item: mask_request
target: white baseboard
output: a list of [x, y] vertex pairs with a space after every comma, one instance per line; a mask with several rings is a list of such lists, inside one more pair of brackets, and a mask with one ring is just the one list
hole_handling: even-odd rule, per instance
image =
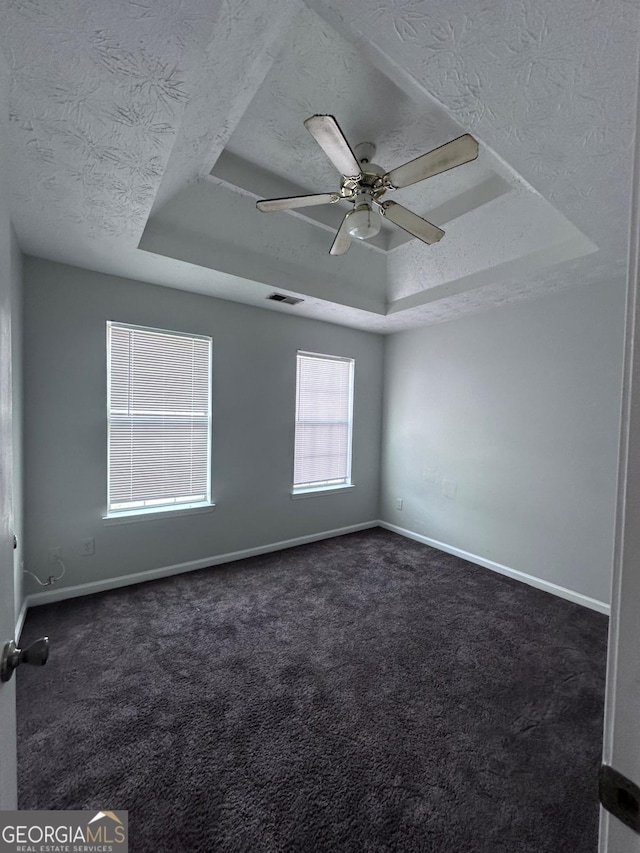
[[379, 521], [372, 521], [277, 542], [242, 550], [204, 558], [197, 560], [107, 579], [27, 595], [23, 609], [25, 613], [27, 608], [86, 595], [201, 569], [254, 556], [281, 550], [378, 526]]
[[609, 616], [610, 605], [553, 583], [454, 547], [382, 520], [368, 522], [251, 548], [141, 572], [33, 594], [26, 596], [16, 623], [16, 640], [20, 635], [28, 607], [35, 606], [92, 594], [99, 592], [183, 573], [289, 548], [378, 526], [509, 577]]
[[387, 522], [381, 520], [377, 523], [384, 528], [447, 553], [451, 554], [501, 574], [512, 578], [565, 599], [592, 609], [608, 616], [610, 612], [610, 606], [606, 603], [553, 583], [473, 554]]
[[26, 596], [22, 603], [22, 605], [16, 621], [15, 632], [15, 642], [19, 645], [19, 640], [26, 616], [27, 611], [28, 607], [28, 602]]

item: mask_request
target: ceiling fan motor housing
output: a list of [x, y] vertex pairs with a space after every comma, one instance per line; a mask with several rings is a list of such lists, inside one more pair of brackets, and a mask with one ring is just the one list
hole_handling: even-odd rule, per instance
[[384, 180], [385, 170], [376, 164], [371, 163], [363, 164], [363, 171], [356, 177], [343, 176], [341, 184], [341, 195], [358, 204], [359, 200], [358, 196], [362, 193], [370, 193], [376, 201], [388, 188]]

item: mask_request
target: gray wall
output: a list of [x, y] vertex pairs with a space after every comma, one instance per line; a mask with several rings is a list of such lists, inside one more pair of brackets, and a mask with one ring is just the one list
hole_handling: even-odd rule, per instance
[[[25, 258], [25, 485], [26, 567], [44, 577], [52, 573], [46, 557], [50, 547], [60, 546], [68, 573], [55, 589], [183, 563], [371, 521], [378, 518], [380, 438], [384, 340], [380, 336], [274, 312], [114, 277], [31, 258]], [[105, 322], [109, 320], [210, 335], [213, 339], [213, 497], [217, 507], [213, 512], [137, 522], [105, 525], [102, 519], [106, 500], [106, 377]], [[354, 488], [348, 492], [295, 501], [290, 498], [293, 468], [296, 350], [301, 349], [352, 357], [356, 359], [353, 459]], [[95, 556], [80, 556], [80, 541], [95, 536]], [[26, 593], [40, 590], [27, 578]]]
[[[46, 559], [49, 547], [61, 546], [68, 572], [61, 585], [75, 585], [193, 561], [383, 518], [392, 524], [601, 601], [609, 601], [621, 384], [624, 287], [586, 286], [446, 323], [384, 338], [340, 327], [29, 258], [25, 260], [25, 350], [26, 566], [44, 577], [52, 571]], [[104, 525], [106, 461], [105, 385], [105, 321], [109, 319], [211, 335], [214, 340], [214, 433], [213, 480], [216, 509], [211, 513], [116, 525]], [[348, 493], [291, 501], [295, 357], [298, 347], [356, 358], [356, 400], [354, 446], [354, 490]], [[378, 481], [383, 363], [385, 348], [382, 489]], [[94, 536], [96, 555], [80, 556], [80, 540]], [[41, 591], [27, 579], [26, 593]], [[403, 511], [394, 509], [397, 496], [404, 500]]]
[[[381, 513], [384, 520], [447, 545], [559, 585], [602, 602], [609, 602], [612, 559], [623, 346], [624, 286], [600, 285], [567, 290], [532, 301], [503, 307], [455, 321], [395, 335], [388, 340], [386, 354]], [[405, 502], [401, 512], [394, 507], [398, 496]]]

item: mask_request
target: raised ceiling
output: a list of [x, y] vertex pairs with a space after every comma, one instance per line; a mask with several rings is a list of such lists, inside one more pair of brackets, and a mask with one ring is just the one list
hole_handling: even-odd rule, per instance
[[[625, 275], [632, 137], [637, 75], [637, 6], [623, 0], [546, 0], [519, 3], [461, 0], [444, 8], [434, 0], [356, 0], [352, 3], [247, 0], [237, 4], [207, 0], [104, 0], [99, 4], [79, 4], [66, 0], [12, 0], [3, 13], [2, 49], [11, 73], [12, 216], [23, 252], [149, 282], [382, 332], [438, 321], [588, 281], [613, 282]], [[468, 131], [481, 143], [478, 160], [399, 192], [394, 198], [446, 230], [441, 242], [429, 247], [388, 224], [372, 244], [355, 242], [345, 256], [330, 257], [328, 251], [347, 204], [264, 214], [255, 209], [256, 198], [336, 190], [340, 177], [302, 124], [313, 112], [334, 114], [351, 143], [374, 142], [377, 162], [387, 170]], [[305, 298], [294, 308], [264, 301], [274, 289]]]

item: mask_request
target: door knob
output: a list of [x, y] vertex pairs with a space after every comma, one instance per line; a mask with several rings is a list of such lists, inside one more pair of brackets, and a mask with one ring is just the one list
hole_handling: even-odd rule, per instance
[[7, 642], [4, 647], [0, 664], [0, 681], [5, 682], [9, 681], [14, 671], [21, 662], [29, 665], [40, 666], [44, 665], [47, 661], [49, 653], [49, 640], [46, 636], [37, 640], [25, 649], [19, 649], [14, 641]]

